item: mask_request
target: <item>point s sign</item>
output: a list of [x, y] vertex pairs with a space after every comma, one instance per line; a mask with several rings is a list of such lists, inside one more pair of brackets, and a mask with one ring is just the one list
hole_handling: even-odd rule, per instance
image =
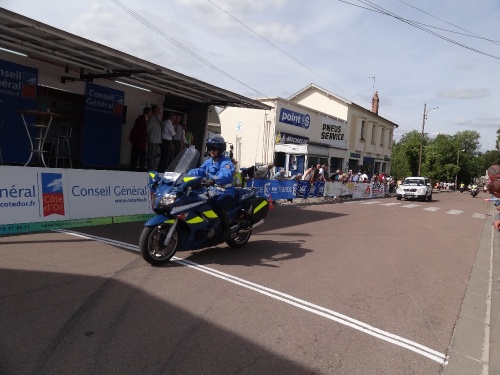
[[309, 114], [304, 114], [286, 109], [281, 107], [280, 112], [279, 121], [287, 124], [300, 127], [305, 129], [309, 128], [311, 120]]

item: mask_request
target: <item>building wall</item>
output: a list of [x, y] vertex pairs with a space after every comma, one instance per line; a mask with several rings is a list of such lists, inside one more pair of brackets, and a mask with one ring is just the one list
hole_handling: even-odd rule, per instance
[[[348, 148], [350, 152], [361, 153], [360, 163], [363, 163], [363, 156], [373, 157], [378, 162], [386, 164], [384, 169], [388, 172], [392, 149], [392, 140], [394, 129], [394, 125], [376, 114], [350, 103], [313, 86], [312, 86], [294, 96], [291, 100], [298, 103], [346, 120], [348, 123], [347, 129]], [[364, 136], [360, 137], [364, 121]]]
[[[227, 107], [218, 114], [221, 122], [221, 134], [227, 142], [232, 144], [234, 148], [234, 158], [238, 163], [238, 168], [245, 167], [249, 167], [255, 164], [267, 164], [273, 161], [274, 147], [270, 147], [274, 144], [274, 110], [262, 110], [233, 107]], [[272, 101], [263, 101], [265, 104], [274, 105]]]

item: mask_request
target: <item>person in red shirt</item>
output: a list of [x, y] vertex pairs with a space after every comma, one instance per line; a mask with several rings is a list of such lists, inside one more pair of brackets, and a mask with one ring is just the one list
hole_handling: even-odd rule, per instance
[[130, 170], [133, 171], [139, 170], [140, 171], [146, 171], [146, 160], [147, 138], [147, 122], [151, 115], [153, 110], [149, 107], [145, 107], [142, 114], [136, 119], [133, 127], [130, 132], [129, 139], [132, 145], [131, 153]]

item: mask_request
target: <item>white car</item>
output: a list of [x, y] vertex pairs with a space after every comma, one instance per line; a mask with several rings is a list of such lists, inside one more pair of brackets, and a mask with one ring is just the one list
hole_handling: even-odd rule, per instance
[[424, 202], [432, 200], [432, 187], [430, 181], [427, 177], [406, 177], [403, 181], [396, 189], [396, 196], [397, 200], [401, 200], [402, 198], [409, 199], [417, 199]]

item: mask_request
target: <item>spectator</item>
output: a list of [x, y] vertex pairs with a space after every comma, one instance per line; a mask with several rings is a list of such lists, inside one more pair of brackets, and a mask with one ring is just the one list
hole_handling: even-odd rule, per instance
[[[489, 182], [488, 187], [488, 191], [492, 196], [493, 200], [495, 198], [500, 198], [500, 180], [496, 179]], [[493, 201], [497, 209], [497, 213], [494, 218], [492, 224], [496, 230], [500, 230], [500, 215], [498, 212], [500, 209], [499, 200], [495, 200]]]
[[313, 165], [308, 169], [307, 169], [302, 177], [302, 180], [308, 181], [312, 182], [313, 180], [314, 172], [317, 166]]
[[162, 123], [162, 134], [161, 155], [158, 168], [159, 172], [164, 172], [170, 164], [174, 157], [174, 147], [172, 141], [173, 137], [175, 134], [173, 123], [175, 120], [175, 113], [169, 112], [167, 117]]
[[193, 145], [194, 145], [194, 136], [192, 132], [188, 130], [188, 128], [187, 124], [184, 123], [182, 126], [183, 129], [185, 134], [185, 144], [186, 148], [188, 148]]
[[233, 180], [233, 185], [236, 187], [242, 187], [243, 185], [243, 180], [241, 172], [237, 167], [237, 163], [238, 164], [234, 159], [231, 159], [232, 162], [234, 167]]
[[181, 115], [180, 113], [174, 113], [174, 118], [173, 116], [172, 121], [175, 133], [172, 138], [173, 148], [174, 146], [174, 158], [178, 155], [181, 150], [184, 149], [186, 141], [183, 127], [180, 125]]
[[356, 183], [361, 182], [359, 181], [361, 177], [361, 172], [358, 172], [357, 174], [353, 176], [352, 181]]
[[160, 116], [162, 112], [162, 108], [157, 105], [152, 105], [152, 116], [148, 119], [147, 126], [147, 141], [148, 145], [147, 154], [147, 166], [148, 170], [157, 170], [160, 158], [161, 151], [160, 147], [162, 140], [161, 135], [162, 129], [161, 125]]
[[256, 169], [255, 166], [252, 166], [248, 168], [242, 168], [241, 170], [241, 174], [242, 178], [243, 186], [246, 186], [246, 182], [254, 178], [255, 170]]
[[313, 177], [312, 181], [315, 182], [320, 181], [319, 173], [321, 168], [321, 166], [322, 165], [318, 164], [317, 163], [316, 168], [314, 171]]
[[274, 167], [274, 164], [272, 163], [267, 164], [269, 165], [265, 165], [257, 169], [254, 174], [254, 178], [257, 179], [264, 179], [269, 177], [270, 170]]
[[150, 107], [145, 107], [142, 114], [136, 119], [132, 128], [130, 132], [129, 139], [132, 145], [131, 152], [130, 170], [135, 171], [135, 170], [144, 171], [146, 167], [147, 134], [147, 123], [149, 118], [151, 117], [152, 111]]
[[285, 175], [285, 171], [286, 170], [282, 169], [281, 170], [275, 173], [273, 177], [273, 179], [280, 180], [284, 180], [286, 179]]
[[318, 181], [324, 182], [326, 181], [325, 176], [325, 171], [323, 167], [325, 166], [319, 164], [317, 165], [318, 175]]
[[360, 181], [358, 182], [362, 182], [365, 183], [369, 181], [368, 176], [366, 173], [366, 171], [363, 171], [360, 177]]

